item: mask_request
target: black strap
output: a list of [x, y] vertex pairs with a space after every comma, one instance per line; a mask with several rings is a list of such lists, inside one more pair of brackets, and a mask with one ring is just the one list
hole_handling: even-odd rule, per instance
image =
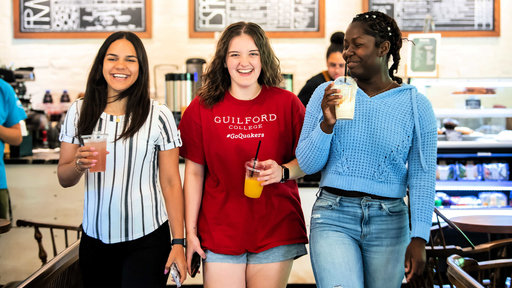
[[185, 238], [180, 238], [176, 239], [177, 238], [173, 239], [172, 238], [171, 245], [179, 244], [177, 245], [183, 245], [181, 246], [186, 247], [185, 240]]

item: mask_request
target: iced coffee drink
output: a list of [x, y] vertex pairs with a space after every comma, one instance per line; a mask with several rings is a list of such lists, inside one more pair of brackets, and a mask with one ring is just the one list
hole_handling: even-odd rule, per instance
[[332, 89], [339, 89], [340, 91], [339, 95], [343, 96], [339, 104], [335, 108], [336, 118], [342, 120], [352, 120], [354, 116], [354, 112], [356, 95], [358, 87], [354, 79], [348, 76], [339, 76], [334, 82]]

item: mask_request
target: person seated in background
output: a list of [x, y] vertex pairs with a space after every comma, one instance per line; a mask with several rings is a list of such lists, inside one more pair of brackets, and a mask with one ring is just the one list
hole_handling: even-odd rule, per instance
[[343, 58], [343, 50], [344, 32], [336, 32], [331, 35], [330, 40], [331, 44], [327, 50], [326, 56], [327, 70], [324, 71], [316, 75], [309, 79], [299, 93], [298, 96], [305, 107], [308, 103], [315, 89], [321, 84], [328, 81], [332, 81], [340, 76], [344, 76], [345, 65], [345, 61]]
[[22, 137], [21, 128], [19, 122], [27, 118], [26, 114], [12, 87], [8, 83], [1, 79], [0, 80], [0, 218], [12, 221], [12, 213], [10, 205], [10, 198], [8, 194], [5, 168], [3, 160], [4, 150], [4, 143], [11, 145], [20, 145], [22, 141]]

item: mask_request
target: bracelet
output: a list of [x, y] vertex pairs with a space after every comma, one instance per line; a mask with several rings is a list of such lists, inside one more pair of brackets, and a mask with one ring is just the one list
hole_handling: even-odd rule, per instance
[[85, 172], [85, 170], [80, 170], [78, 166], [78, 163], [76, 162], [74, 162], [74, 167], [76, 171], [80, 174], [81, 174]]
[[179, 238], [177, 239], [172, 239], [171, 243], [171, 247], [172, 246], [176, 244], [181, 245], [185, 248], [186, 246], [185, 242], [185, 238]]

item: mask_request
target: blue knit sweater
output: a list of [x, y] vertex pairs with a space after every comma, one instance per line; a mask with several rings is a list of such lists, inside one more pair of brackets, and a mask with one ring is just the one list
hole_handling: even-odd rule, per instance
[[320, 187], [326, 186], [346, 190], [363, 192], [379, 196], [398, 198], [406, 196], [407, 187], [409, 187], [412, 229], [410, 237], [420, 237], [428, 241], [434, 204], [437, 143], [437, 128], [435, 116], [431, 104], [426, 97], [418, 93], [414, 86], [405, 84], [370, 98], [361, 89], [357, 90], [354, 120], [337, 120], [332, 134], [325, 134], [320, 127], [323, 117], [321, 106], [324, 90], [330, 81], [319, 86], [315, 91], [307, 107], [305, 119], [296, 153], [300, 167], [305, 173], [310, 174], [323, 170]]

